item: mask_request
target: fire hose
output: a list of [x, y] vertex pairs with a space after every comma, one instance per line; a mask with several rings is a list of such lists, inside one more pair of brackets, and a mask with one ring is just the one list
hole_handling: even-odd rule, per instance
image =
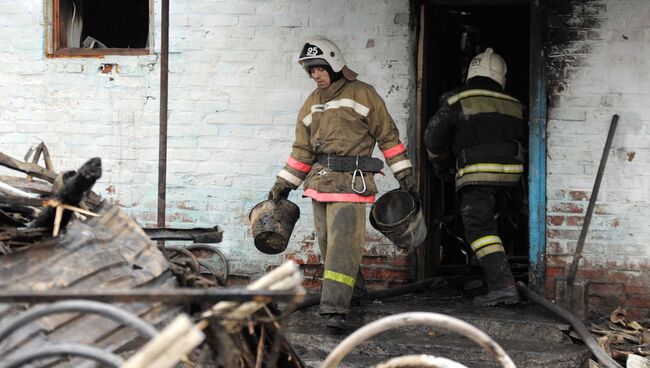
[[70, 300], [49, 304], [41, 304], [29, 309], [0, 329], [0, 342], [14, 331], [26, 324], [40, 317], [52, 314], [71, 312], [81, 312], [99, 314], [134, 328], [147, 338], [153, 338], [159, 333], [154, 327], [144, 320], [131, 313], [111, 305], [94, 301], [80, 300]]
[[516, 368], [514, 363], [501, 346], [482, 331], [468, 323], [456, 318], [438, 313], [416, 312], [409, 312], [386, 317], [370, 323], [357, 330], [346, 338], [328, 355], [321, 368], [335, 368], [344, 357], [357, 346], [364, 341], [388, 330], [405, 326], [425, 324], [443, 328], [460, 334], [470, 339], [482, 347], [504, 368]]
[[13, 368], [18, 367], [35, 360], [52, 357], [61, 356], [78, 356], [94, 360], [106, 366], [118, 368], [122, 366], [124, 362], [119, 356], [98, 348], [81, 344], [71, 343], [40, 347], [18, 352], [13, 356], [0, 363], [0, 368]]
[[427, 355], [408, 355], [394, 358], [384, 363], [378, 364], [375, 368], [387, 368], [410, 367], [437, 368], [468, 368], [464, 365], [445, 358], [438, 357]]

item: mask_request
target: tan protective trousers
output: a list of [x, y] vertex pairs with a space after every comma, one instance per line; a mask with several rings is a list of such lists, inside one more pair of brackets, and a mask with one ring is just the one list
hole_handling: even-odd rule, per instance
[[365, 203], [327, 202], [312, 201], [314, 210], [314, 218], [318, 243], [324, 264], [324, 272], [320, 303], [320, 314], [348, 314], [350, 310], [350, 304], [362, 256], [364, 241], [366, 216]]

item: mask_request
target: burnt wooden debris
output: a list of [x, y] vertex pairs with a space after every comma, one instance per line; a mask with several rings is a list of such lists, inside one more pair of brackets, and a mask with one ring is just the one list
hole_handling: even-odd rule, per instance
[[[220, 227], [188, 229], [143, 229], [120, 208], [102, 200], [91, 188], [101, 174], [101, 160], [94, 157], [76, 171], [57, 173], [53, 171], [47, 148], [42, 144], [26, 157], [33, 155], [30, 163], [0, 153], [0, 165], [18, 171], [19, 176], [0, 176], [0, 245], [0, 337], [0, 362], [9, 362], [22, 354], [63, 343], [75, 343], [101, 349], [126, 361], [143, 347], [148, 339], [131, 327], [93, 313], [61, 313], [42, 316], [3, 336], [3, 329], [34, 308], [58, 301], [99, 300], [139, 317], [160, 331], [180, 314], [189, 314], [206, 336], [205, 341], [188, 355], [186, 367], [305, 367], [283, 334], [289, 313], [273, 308], [279, 301], [294, 306], [305, 296], [292, 288], [226, 289], [228, 276], [227, 260], [217, 247], [223, 233]], [[72, 355], [63, 355], [35, 360], [29, 364], [34, 367], [94, 367], [98, 362]], [[189, 246], [159, 246], [155, 240], [191, 241]], [[53, 229], [57, 223], [56, 208], [66, 205], [58, 224], [60, 231], [54, 236]], [[207, 313], [222, 303], [228, 306], [217, 313]], [[46, 167], [38, 166], [39, 155], [45, 155]]]
[[592, 321], [587, 328], [595, 336], [598, 343], [607, 353], [622, 364], [629, 362], [629, 356], [634, 355], [650, 360], [650, 319], [645, 319], [636, 321], [627, 316], [627, 311], [619, 305], [611, 314], [609, 318], [601, 318]]
[[5, 154], [0, 151], [0, 165], [2, 165], [15, 170], [23, 172], [37, 178], [45, 180], [52, 183], [57, 175], [51, 170], [42, 167], [35, 163], [28, 163], [20, 161]]
[[[86, 192], [90, 190], [94, 184], [101, 176], [101, 160], [98, 158], [92, 158], [83, 165], [75, 172], [66, 172], [62, 174], [62, 181], [60, 189], [55, 184], [53, 196], [59, 199], [62, 203], [78, 207]], [[53, 227], [54, 225], [56, 208], [48, 207], [37, 217], [32, 226], [35, 227]], [[62, 213], [61, 226], [65, 226], [69, 221], [72, 215], [71, 211], [66, 211]]]

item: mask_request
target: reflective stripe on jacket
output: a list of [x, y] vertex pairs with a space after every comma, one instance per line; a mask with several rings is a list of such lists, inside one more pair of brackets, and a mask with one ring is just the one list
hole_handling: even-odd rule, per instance
[[308, 96], [298, 115], [292, 152], [286, 164], [277, 176], [297, 187], [304, 183], [304, 195], [320, 202], [373, 202], [377, 189], [372, 173], [364, 173], [363, 178], [358, 172], [355, 178], [353, 191], [353, 173], [333, 171], [315, 161], [318, 154], [330, 154], [340, 156], [371, 156], [375, 145], [378, 144], [386, 162], [396, 178], [404, 176], [412, 166], [407, 156], [406, 147], [400, 142], [398, 130], [382, 99], [372, 86], [356, 79], [341, 78], [324, 90], [317, 89]]
[[[437, 165], [456, 165], [456, 190], [466, 185], [515, 185], [520, 179], [524, 171], [523, 147], [525, 127], [524, 107], [517, 99], [503, 92], [499, 85], [487, 78], [478, 78], [467, 86], [448, 92], [441, 97], [438, 111], [431, 119], [425, 133], [425, 142], [429, 158]], [[450, 157], [449, 152], [456, 162], [441, 162], [446, 158]]]

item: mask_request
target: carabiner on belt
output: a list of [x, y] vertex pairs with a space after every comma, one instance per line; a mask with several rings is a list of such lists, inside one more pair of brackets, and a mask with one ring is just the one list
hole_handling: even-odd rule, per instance
[[[365, 192], [367, 188], [365, 181], [365, 179], [363, 173], [359, 168], [358, 164], [359, 160], [359, 156], [356, 156], [356, 158], [355, 169], [353, 173], [351, 185], [351, 189], [355, 192], [359, 194], [361, 194]], [[355, 185], [355, 180], [358, 174], [360, 175], [362, 184], [362, 190], [360, 191], [356, 190]]]

